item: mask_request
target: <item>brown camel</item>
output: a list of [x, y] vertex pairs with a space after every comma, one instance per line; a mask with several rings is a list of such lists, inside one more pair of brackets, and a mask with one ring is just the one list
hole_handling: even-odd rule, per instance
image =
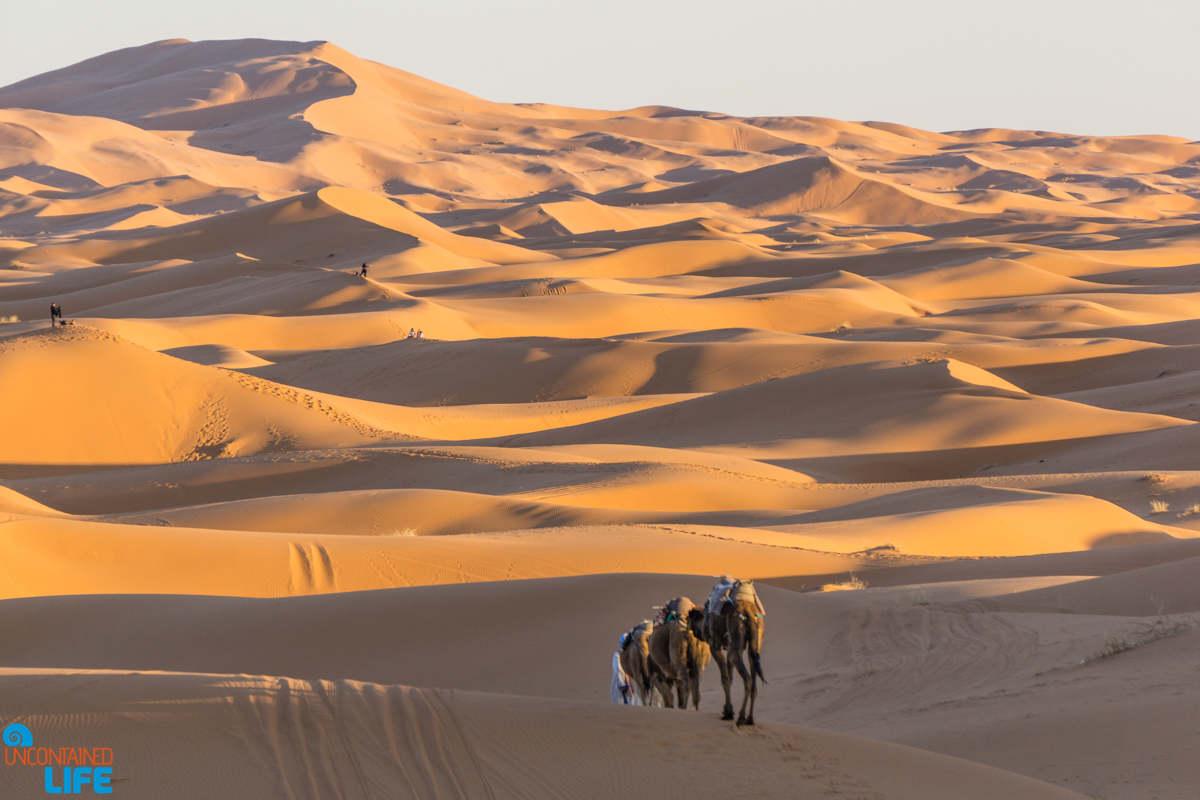
[[696, 608], [690, 599], [683, 597], [671, 601], [665, 608], [665, 621], [655, 627], [649, 638], [649, 650], [651, 661], [656, 669], [656, 684], [667, 708], [675, 707], [672, 697], [672, 688], [677, 695], [679, 708], [686, 709], [690, 697], [694, 708], [698, 709], [702, 674], [711, 657], [708, 646], [696, 635], [696, 631], [703, 621], [703, 612]]
[[628, 676], [643, 706], [652, 706], [657, 674], [657, 670], [650, 658], [649, 640], [653, 629], [653, 622], [646, 620], [629, 631], [619, 657], [621, 666]]
[[[728, 578], [716, 587], [705, 612], [704, 635], [720, 671], [725, 700], [722, 719], [734, 719], [731, 697], [732, 666], [743, 679], [744, 689], [743, 700], [736, 725], [754, 725], [753, 713], [759, 677], [766, 683], [761, 666], [761, 655], [765, 613], [753, 587], [752, 581], [733, 581]], [[747, 651], [750, 663], [749, 670], [743, 660], [743, 650]]]

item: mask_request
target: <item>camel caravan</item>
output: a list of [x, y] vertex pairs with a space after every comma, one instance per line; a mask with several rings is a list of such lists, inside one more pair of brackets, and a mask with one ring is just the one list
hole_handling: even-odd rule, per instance
[[[697, 607], [688, 597], [678, 597], [659, 607], [656, 620], [645, 620], [620, 637], [618, 649], [613, 657], [612, 700], [616, 703], [686, 709], [699, 708], [701, 679], [709, 661], [715, 660], [720, 672], [725, 701], [722, 719], [734, 720], [731, 690], [734, 669], [742, 679], [745, 688], [736, 725], [752, 725], [758, 678], [766, 682], [760, 665], [765, 612], [751, 581], [736, 580], [727, 575], [720, 579], [703, 607]], [[743, 659], [744, 651], [748, 657], [749, 667]]]

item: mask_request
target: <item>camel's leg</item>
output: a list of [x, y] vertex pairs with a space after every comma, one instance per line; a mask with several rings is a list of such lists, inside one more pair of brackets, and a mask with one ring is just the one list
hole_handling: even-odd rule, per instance
[[754, 724], [754, 709], [757, 693], [757, 682], [760, 677], [766, 682], [762, 672], [761, 659], [761, 653], [763, 637], [763, 618], [752, 611], [743, 617], [747, 625], [745, 629], [746, 635], [747, 654], [750, 662], [751, 679], [750, 690], [750, 707], [747, 722], [748, 726]]
[[746, 718], [745, 725], [754, 726], [754, 708], [757, 692], [757, 674], [751, 670], [751, 681], [749, 691], [749, 712]]
[[656, 682], [656, 686], [663, 701], [663, 707], [668, 708], [674, 708], [674, 704], [672, 688], [669, 682], [665, 678], [659, 677]]
[[726, 655], [726, 651], [713, 649], [712, 655], [717, 664], [719, 670], [722, 688], [725, 696], [722, 719], [727, 720], [734, 720], [733, 707], [731, 699], [732, 671]]
[[753, 723], [747, 720], [746, 712], [750, 691], [751, 674], [747, 669], [743, 661], [740, 649], [733, 650], [731, 655], [733, 664], [743, 681], [743, 686], [744, 690], [743, 699], [736, 722], [739, 726]]
[[[686, 662], [686, 675], [684, 683], [687, 695], [684, 701], [691, 700], [697, 711], [699, 706], [699, 666], [694, 640], [688, 643]], [[688, 708], [686, 701], [683, 708]]]
[[643, 705], [648, 706], [653, 704], [656, 689], [655, 684], [655, 671], [652, 665], [650, 657], [648, 653], [641, 656], [638, 661], [638, 665], [640, 672], [640, 688], [644, 695], [643, 700]]
[[751, 674], [743, 660], [743, 651], [746, 647], [745, 633], [746, 633], [743, 621], [740, 617], [736, 617], [732, 626], [728, 652], [733, 664], [743, 681], [744, 694], [742, 703], [736, 722], [738, 726], [749, 724], [753, 724], [752, 717], [748, 719], [746, 712], [751, 693]]
[[646, 672], [639, 659], [634, 659], [631, 664], [632, 668], [630, 675], [631, 682], [634, 684], [639, 699], [643, 706], [648, 706], [651, 687]]
[[695, 647], [690, 660], [695, 667], [691, 676], [691, 693], [694, 710], [699, 710], [701, 684], [704, 671], [711, 660], [711, 650], [704, 642], [694, 641]]
[[685, 711], [688, 706], [689, 676], [689, 661], [687, 636], [686, 629], [672, 630], [672, 636], [670, 654], [670, 667], [678, 699], [678, 708]]

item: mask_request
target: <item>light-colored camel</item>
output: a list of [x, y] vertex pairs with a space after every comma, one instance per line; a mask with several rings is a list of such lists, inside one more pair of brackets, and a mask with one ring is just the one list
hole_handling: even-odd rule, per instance
[[[722, 719], [734, 719], [731, 697], [732, 666], [743, 679], [744, 689], [743, 700], [736, 725], [754, 725], [754, 705], [757, 693], [757, 682], [760, 677], [766, 684], [761, 665], [761, 655], [764, 630], [764, 611], [753, 587], [752, 581], [735, 581], [727, 596], [706, 606], [703, 638], [707, 641], [720, 671], [725, 700]], [[742, 652], [747, 651], [750, 663], [749, 670], [743, 661]]]
[[672, 688], [677, 696], [679, 708], [686, 709], [690, 698], [694, 708], [698, 709], [702, 674], [711, 657], [708, 646], [695, 634], [704, 619], [703, 613], [687, 597], [674, 599], [667, 607], [666, 621], [654, 627], [649, 639], [649, 652], [651, 661], [656, 669], [656, 684], [666, 707], [675, 707], [672, 697]]
[[629, 631], [619, 657], [621, 666], [626, 673], [644, 707], [653, 705], [657, 670], [651, 662], [649, 641], [653, 627], [651, 620], [646, 620]]

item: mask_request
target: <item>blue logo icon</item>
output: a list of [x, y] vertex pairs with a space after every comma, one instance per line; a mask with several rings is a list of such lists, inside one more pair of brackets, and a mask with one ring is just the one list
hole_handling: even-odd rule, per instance
[[3, 740], [6, 746], [15, 748], [20, 747], [32, 747], [32, 736], [29, 728], [22, 724], [15, 723], [7, 726], [3, 732]]

